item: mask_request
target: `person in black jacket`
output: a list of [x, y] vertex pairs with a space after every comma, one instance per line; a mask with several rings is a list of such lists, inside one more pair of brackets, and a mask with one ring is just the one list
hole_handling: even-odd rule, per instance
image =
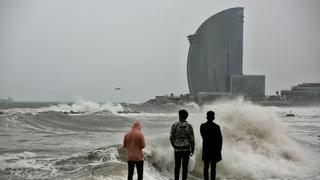
[[222, 136], [220, 128], [221, 127], [212, 121], [215, 119], [215, 113], [212, 111], [208, 111], [207, 114], [207, 122], [200, 125], [200, 131], [203, 141], [202, 155], [202, 159], [204, 162], [204, 172], [203, 170], [205, 180], [209, 180], [209, 176], [208, 172], [210, 164], [211, 164], [211, 180], [215, 180], [216, 174], [216, 163], [222, 160], [221, 152], [222, 146]]

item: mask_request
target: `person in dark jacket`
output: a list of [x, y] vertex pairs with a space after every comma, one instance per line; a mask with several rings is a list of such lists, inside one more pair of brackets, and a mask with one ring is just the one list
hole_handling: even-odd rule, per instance
[[170, 133], [170, 140], [171, 144], [174, 149], [175, 165], [174, 172], [175, 180], [179, 180], [179, 175], [181, 164], [181, 160], [182, 162], [182, 180], [186, 180], [187, 178], [188, 169], [189, 157], [193, 155], [194, 151], [195, 142], [194, 141], [194, 134], [192, 125], [187, 122], [186, 120], [188, 116], [188, 112], [185, 110], [180, 110], [179, 113], [179, 122], [174, 123], [172, 126]]
[[202, 155], [202, 159], [204, 162], [204, 169], [203, 171], [205, 180], [209, 180], [209, 175], [208, 173], [209, 167], [211, 164], [211, 170], [210, 177], [211, 175], [211, 180], [215, 180], [216, 174], [216, 163], [222, 160], [221, 152], [222, 148], [222, 136], [220, 128], [221, 127], [212, 121], [215, 119], [215, 113], [212, 111], [208, 111], [207, 114], [207, 122], [200, 125], [200, 132], [203, 140]]

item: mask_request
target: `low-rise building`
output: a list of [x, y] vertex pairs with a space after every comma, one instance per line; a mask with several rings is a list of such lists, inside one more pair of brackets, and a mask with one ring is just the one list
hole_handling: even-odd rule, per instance
[[248, 97], [254, 100], [258, 100], [262, 99], [265, 95], [265, 76], [263, 75], [231, 75], [230, 78], [230, 90], [233, 95], [241, 95], [245, 97]]
[[320, 102], [320, 83], [303, 83], [292, 87], [291, 90], [282, 90], [281, 92], [281, 96], [286, 98], [287, 100], [296, 101], [307, 101]]

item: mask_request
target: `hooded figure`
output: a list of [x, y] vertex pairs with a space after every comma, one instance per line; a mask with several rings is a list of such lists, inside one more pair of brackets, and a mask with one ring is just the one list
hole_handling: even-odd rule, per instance
[[123, 141], [123, 147], [127, 149], [128, 170], [128, 180], [132, 180], [133, 175], [134, 171], [134, 166], [137, 166], [138, 180], [142, 180], [143, 178], [143, 152], [142, 150], [145, 146], [145, 142], [143, 133], [141, 131], [141, 127], [140, 122], [136, 121], [134, 122], [133, 122], [131, 130], [128, 132], [126, 134]]

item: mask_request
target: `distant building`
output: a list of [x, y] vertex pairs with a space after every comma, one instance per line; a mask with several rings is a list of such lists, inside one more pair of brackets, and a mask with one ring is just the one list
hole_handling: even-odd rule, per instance
[[264, 96], [265, 96], [265, 76], [263, 75], [231, 75], [230, 78], [230, 87], [232, 94], [237, 95], [241, 95], [250, 97], [254, 99], [258, 99]]
[[195, 99], [188, 94], [182, 94], [178, 96], [176, 96], [172, 93], [169, 95], [157, 96], [156, 95], [154, 99], [150, 99], [147, 103], [158, 104], [165, 104], [172, 103], [179, 104], [183, 104], [187, 102], [195, 101], [198, 99]]
[[239, 7], [225, 10], [214, 15], [201, 24], [196, 33], [188, 36], [190, 44], [187, 63], [187, 73], [189, 89], [192, 96], [202, 96], [206, 94], [221, 96], [222, 94], [229, 95], [236, 95], [240, 94], [248, 97], [259, 98], [265, 96], [265, 75], [243, 75], [243, 17], [244, 19], [243, 8]]
[[287, 100], [296, 101], [315, 101], [320, 102], [320, 83], [303, 83], [292, 87], [291, 90], [282, 90], [281, 92], [281, 96], [286, 98]]

